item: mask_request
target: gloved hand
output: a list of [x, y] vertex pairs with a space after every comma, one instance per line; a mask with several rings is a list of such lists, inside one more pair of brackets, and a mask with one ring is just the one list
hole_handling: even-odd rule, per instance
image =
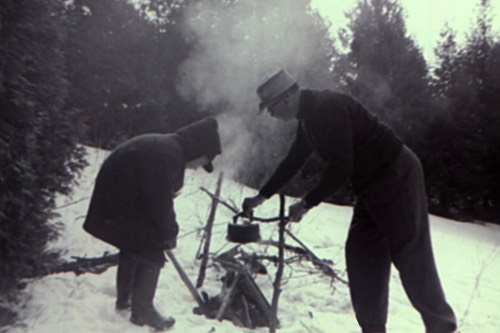
[[244, 215], [248, 215], [252, 213], [254, 208], [258, 206], [263, 203], [266, 199], [265, 197], [259, 194], [258, 195], [251, 197], [249, 197], [245, 198], [242, 204], [242, 208]]
[[302, 218], [308, 211], [311, 207], [307, 205], [307, 203], [303, 200], [301, 200], [289, 206], [289, 214], [288, 212], [289, 221], [295, 222], [299, 222]]

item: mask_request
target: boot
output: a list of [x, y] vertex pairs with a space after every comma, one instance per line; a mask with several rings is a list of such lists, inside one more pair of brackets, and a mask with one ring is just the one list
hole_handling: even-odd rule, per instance
[[146, 325], [150, 327], [153, 331], [158, 332], [166, 331], [175, 324], [175, 319], [172, 317], [164, 317], [161, 315], [153, 308], [144, 315], [138, 316], [134, 312], [129, 320], [134, 324], [140, 326]]
[[131, 303], [130, 299], [136, 268], [136, 263], [133, 259], [130, 254], [124, 251], [120, 251], [119, 256], [119, 260], [118, 264], [116, 281], [117, 291], [117, 299], [115, 305], [115, 309], [119, 311], [123, 311], [128, 309], [131, 307]]
[[130, 320], [133, 324], [141, 326], [146, 325], [150, 327], [155, 331], [164, 331], [176, 324], [174, 318], [168, 317], [164, 317], [158, 313], [153, 304], [154, 297], [160, 272], [161, 266], [157, 266], [138, 262], [132, 290], [132, 303], [131, 305], [132, 311]]

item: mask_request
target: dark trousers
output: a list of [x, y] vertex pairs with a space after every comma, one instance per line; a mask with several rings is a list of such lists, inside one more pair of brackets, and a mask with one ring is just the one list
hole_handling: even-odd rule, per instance
[[456, 320], [453, 311], [446, 301], [435, 264], [431, 242], [423, 172], [419, 159], [405, 146], [401, 153], [379, 176], [376, 182], [366, 191], [358, 195], [346, 245], [346, 261], [352, 302], [357, 320], [364, 333], [384, 332], [387, 316], [389, 285], [391, 262], [398, 269], [404, 290], [415, 309], [421, 314], [427, 333], [452, 333], [456, 328]]
[[124, 304], [131, 301], [132, 316], [138, 316], [143, 317], [155, 310], [153, 302], [162, 265], [152, 263], [152, 262], [140, 260], [140, 258], [128, 252], [121, 250], [119, 255], [119, 259], [116, 282], [117, 286], [117, 304]]

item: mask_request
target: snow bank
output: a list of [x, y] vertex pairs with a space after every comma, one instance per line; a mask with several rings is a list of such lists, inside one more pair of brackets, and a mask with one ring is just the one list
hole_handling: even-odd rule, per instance
[[[460, 223], [432, 216], [431, 223], [436, 259], [446, 293], [458, 317], [462, 332], [497, 333], [500, 326], [498, 315], [500, 308], [500, 259], [500, 226], [491, 224], [481, 225]], [[25, 291], [26, 300], [20, 315], [21, 323], [7, 329], [9, 333], [22, 333], [94, 332], [99, 333], [147, 332], [148, 328], [135, 326], [128, 322], [129, 313], [118, 313], [114, 311], [116, 266], [99, 275], [87, 274], [76, 276], [72, 273], [58, 274], [30, 281]], [[283, 290], [279, 302], [280, 333], [310, 332], [325, 332], [355, 333], [359, 332], [350, 303], [348, 287], [319, 273], [307, 261], [286, 266], [283, 278]], [[115, 249], [86, 234], [81, 228], [93, 187], [93, 181], [106, 152], [89, 149], [88, 159], [91, 164], [85, 171], [72, 197], [59, 197], [59, 219], [64, 225], [61, 238], [49, 245], [51, 249], [64, 249], [64, 259], [70, 260], [72, 256], [99, 256], [106, 252], [115, 253]], [[195, 258], [200, 243], [201, 229], [206, 221], [211, 203], [210, 198], [199, 189], [200, 185], [215, 193], [217, 172], [210, 176], [201, 171], [187, 171], [185, 186], [175, 202], [176, 210], [181, 229], [176, 256], [192, 281], [196, 280], [200, 263]], [[308, 213], [302, 222], [290, 226], [293, 233], [321, 258], [333, 260], [335, 270], [344, 272], [344, 244], [351, 215], [351, 208], [323, 204]], [[175, 316], [177, 323], [170, 332], [216, 332], [220, 333], [241, 332], [269, 332], [264, 328], [253, 330], [239, 328], [227, 321], [220, 322], [191, 314], [196, 304], [170, 263], [162, 271], [155, 301], [157, 308], [166, 315]], [[418, 315], [409, 303], [402, 289], [397, 272], [394, 268], [392, 272], [388, 332], [423, 332], [423, 326]], [[221, 252], [233, 246], [225, 240], [226, 225], [231, 221], [232, 212], [219, 205], [211, 248], [212, 252]], [[222, 197], [239, 205], [244, 197], [255, 192], [225, 178], [222, 187]], [[225, 273], [209, 266], [203, 290], [212, 295], [217, 294], [222, 286], [219, 279]], [[279, 199], [275, 196], [255, 212], [262, 217], [278, 216]], [[268, 267], [270, 274], [256, 279], [264, 294], [271, 300], [274, 267]], [[264, 223], [261, 227], [262, 238], [277, 238], [277, 225]], [[275, 254], [276, 249], [253, 245], [245, 245], [249, 251], [255, 250]], [[293, 244], [293, 240], [287, 239], [287, 243]], [[287, 198], [290, 204], [294, 199]]]

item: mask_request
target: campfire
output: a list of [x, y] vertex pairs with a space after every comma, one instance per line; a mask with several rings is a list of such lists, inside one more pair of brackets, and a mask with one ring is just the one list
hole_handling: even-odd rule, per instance
[[267, 326], [272, 327], [278, 324], [277, 318], [270, 303], [266, 299], [253, 278], [254, 274], [267, 274], [267, 270], [257, 257], [255, 253], [248, 254], [237, 246], [224, 253], [212, 259], [226, 270], [226, 274], [221, 278], [222, 288], [219, 294], [215, 296], [209, 297], [206, 293], [202, 293], [205, 306], [205, 313], [202, 312], [200, 308], [195, 308], [195, 313], [202, 315], [205, 314], [208, 318], [220, 320], [228, 320], [233, 322], [237, 326], [251, 328]]
[[[220, 198], [221, 175], [218, 182], [215, 195], [203, 188], [200, 189], [212, 198], [212, 208], [205, 229], [203, 254], [196, 288], [202, 287], [209, 258], [211, 236], [215, 213], [217, 206], [221, 204], [235, 213], [233, 220], [227, 227], [227, 240], [238, 244], [226, 252], [210, 258], [214, 264], [223, 268], [226, 273], [221, 279], [222, 285], [220, 293], [214, 296], [210, 296], [203, 292], [198, 301], [199, 305], [194, 312], [212, 319], [220, 320], [229, 320], [237, 326], [250, 328], [263, 327], [269, 327], [270, 332], [275, 332], [279, 328], [278, 307], [281, 290], [281, 284], [285, 263], [285, 250], [294, 254], [302, 259], [309, 260], [320, 272], [329, 276], [334, 280], [347, 284], [333, 269], [331, 261], [319, 259], [309, 248], [286, 228], [289, 219], [284, 215], [285, 207], [285, 195], [280, 195], [279, 217], [261, 218], [250, 216], [244, 216], [237, 209]], [[253, 278], [261, 274], [268, 274], [264, 261], [272, 261], [277, 267], [274, 279], [272, 299], [268, 301]], [[241, 244], [254, 243], [265, 245], [273, 245], [278, 247], [278, 256], [268, 256], [256, 253], [246, 253]], [[261, 240], [259, 223], [276, 223], [279, 230], [279, 240]], [[292, 246], [285, 243], [285, 236], [290, 237], [298, 246]], [[195, 292], [194, 287], [189, 287], [188, 281], [188, 288]]]

